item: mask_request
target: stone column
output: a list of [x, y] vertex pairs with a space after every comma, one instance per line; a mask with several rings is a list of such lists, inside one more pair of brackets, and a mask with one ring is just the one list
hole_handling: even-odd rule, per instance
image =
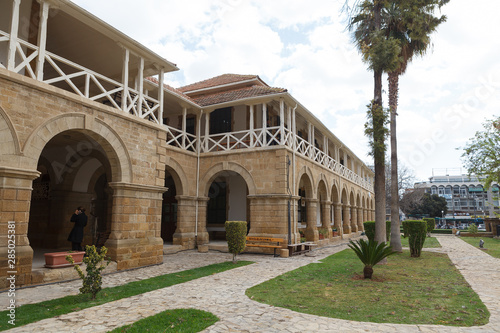
[[357, 211], [357, 207], [355, 206], [351, 206], [351, 231], [352, 233], [356, 233], [358, 230], [357, 220], [358, 216]]
[[306, 200], [307, 210], [307, 224], [305, 234], [307, 242], [308, 241], [313, 241], [315, 242], [319, 240], [319, 234], [316, 226], [317, 220], [317, 210], [318, 200], [316, 199], [304, 199]]
[[339, 235], [343, 235], [342, 218], [342, 206], [340, 202], [336, 202], [335, 204], [334, 202], [334, 226], [336, 227], [339, 234]]
[[[39, 171], [33, 170], [16, 169], [5, 167], [0, 167], [0, 231], [0, 288], [6, 288], [10, 285], [5, 277], [15, 275], [15, 285], [22, 285], [31, 283], [31, 275], [33, 255], [33, 250], [29, 244], [28, 235], [28, 226], [32, 187], [32, 181], [40, 175]], [[8, 258], [8, 250], [14, 248], [15, 250], [15, 258]]]
[[357, 208], [358, 213], [357, 215], [358, 219], [357, 220], [358, 230], [359, 232], [364, 231], [363, 220], [363, 209], [361, 208]]
[[346, 204], [344, 204], [343, 207], [343, 233], [346, 234], [350, 234], [351, 232], [351, 224], [350, 222], [351, 218], [350, 213], [350, 205]]
[[110, 236], [104, 245], [109, 249], [108, 254], [112, 259], [117, 261], [117, 268], [118, 270], [138, 267], [162, 263], [163, 259], [163, 241], [161, 237], [161, 222], [162, 194], [166, 191], [166, 187], [123, 183], [108, 183], [113, 190], [113, 199], [111, 232]]
[[209, 197], [198, 197], [198, 213], [197, 240], [196, 238], [197, 245], [203, 245], [209, 243], [209, 235], [206, 227], [207, 217], [207, 209]]
[[323, 217], [322, 224], [322, 228], [326, 229], [328, 232], [326, 237], [324, 238], [331, 238], [332, 236], [332, 231], [330, 223], [331, 213], [331, 202], [329, 201], [322, 201], [321, 206], [323, 213], [322, 212]]
[[181, 245], [184, 250], [191, 249], [195, 249], [195, 237], [196, 215], [196, 197], [178, 195], [174, 198], [176, 198], [178, 207], [177, 212], [177, 227], [173, 236], [173, 245]]

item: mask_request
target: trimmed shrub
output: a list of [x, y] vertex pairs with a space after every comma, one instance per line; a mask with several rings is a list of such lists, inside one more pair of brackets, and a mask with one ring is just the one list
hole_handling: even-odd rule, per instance
[[[374, 240], [375, 238], [375, 221], [367, 221], [363, 223], [366, 235], [369, 240]], [[386, 221], [386, 240], [388, 241], [390, 240], [391, 222], [392, 221]]]
[[406, 221], [402, 221], [403, 237], [406, 238], [408, 237], [408, 223], [407, 225], [408, 220], [404, 220]]
[[375, 237], [375, 221], [367, 221], [363, 223], [365, 233], [368, 239], [373, 241]]
[[233, 263], [237, 263], [236, 255], [244, 251], [246, 245], [247, 223], [246, 221], [226, 221], [225, 224], [226, 235], [226, 239], [228, 244], [228, 251], [233, 254]]
[[417, 220], [409, 220], [405, 221], [409, 239], [409, 244], [411, 257], [420, 257], [421, 251], [424, 244], [427, 232], [427, 224], [425, 221]]
[[386, 221], [386, 240], [389, 241], [390, 241], [391, 231], [391, 221]]
[[427, 225], [427, 236], [430, 236], [430, 233], [434, 230], [435, 226], [435, 219], [433, 218], [423, 218], [423, 221], [425, 221]]

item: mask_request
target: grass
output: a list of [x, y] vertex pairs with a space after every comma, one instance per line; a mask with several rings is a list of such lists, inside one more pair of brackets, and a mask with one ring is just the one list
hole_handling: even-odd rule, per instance
[[474, 238], [468, 237], [460, 237], [460, 239], [476, 247], [477, 248], [479, 248], [479, 243], [480, 239], [483, 239], [484, 243], [484, 247], [483, 251], [491, 256], [496, 258], [500, 258], [500, 239], [486, 238], [488, 237], [482, 238], [477, 238], [479, 237]]
[[[434, 237], [426, 237], [423, 247], [426, 248], [440, 248], [441, 246], [438, 240]], [[408, 238], [401, 237], [402, 248], [403, 247], [409, 247], [408, 240]]]
[[124, 332], [131, 333], [154, 332], [175, 332], [190, 333], [199, 332], [212, 325], [220, 319], [208, 312], [194, 309], [176, 309], [174, 310], [167, 310], [152, 316], [140, 320], [130, 325], [123, 326], [110, 331], [112, 333], [120, 333]]
[[421, 258], [410, 258], [408, 251], [390, 256], [386, 265], [375, 265], [373, 280], [362, 279], [363, 266], [352, 250], [345, 250], [316, 263], [308, 265], [280, 276], [247, 290], [246, 295], [256, 301], [289, 309], [299, 312], [328, 317], [365, 322], [411, 324], [430, 324], [460, 326], [482, 325], [488, 322], [489, 312], [476, 294], [470, 287], [446, 255], [438, 253], [423, 252]]
[[[102, 289], [97, 295], [96, 299], [92, 300], [89, 294], [81, 295], [73, 295], [34, 304], [27, 304], [16, 308], [16, 326], [21, 326], [41, 320], [107, 303], [113, 301], [133, 296], [151, 291], [186, 282], [253, 263], [246, 261], [238, 261], [237, 265], [230, 262], [220, 263], [146, 279], [139, 281], [135, 281], [124, 285]], [[13, 327], [5, 321], [0, 321], [0, 331], [6, 330]], [[0, 317], [7, 318], [8, 311], [0, 312]]]

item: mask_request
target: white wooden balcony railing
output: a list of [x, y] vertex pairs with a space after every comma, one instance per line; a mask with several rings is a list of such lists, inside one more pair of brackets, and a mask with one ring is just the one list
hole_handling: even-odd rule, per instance
[[[82, 97], [108, 105], [123, 111], [154, 122], [159, 124], [158, 113], [160, 105], [158, 100], [130, 88], [126, 90], [125, 97], [123, 83], [112, 79], [50, 52], [45, 51], [43, 57], [44, 70], [42, 75], [36, 72], [36, 63], [40, 55], [38, 46], [34, 45], [19, 38], [14, 41], [16, 52], [12, 71], [60, 88], [71, 91]], [[0, 48], [7, 50], [9, 45], [1, 45], [4, 43], [8, 44], [10, 41], [10, 34], [0, 30]], [[127, 101], [122, 104], [126, 107], [123, 110], [121, 100], [123, 97]], [[0, 68], [6, 68], [6, 66], [0, 63]]]

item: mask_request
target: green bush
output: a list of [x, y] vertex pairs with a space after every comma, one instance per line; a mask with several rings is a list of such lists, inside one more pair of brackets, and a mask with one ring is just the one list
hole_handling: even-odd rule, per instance
[[450, 229], [435, 229], [431, 231], [433, 232], [431, 233], [442, 234], [452, 234], [452, 230]]
[[430, 235], [430, 233], [434, 230], [435, 226], [435, 219], [433, 218], [423, 218], [423, 221], [425, 221], [427, 225], [427, 233], [429, 237]]
[[425, 221], [417, 220], [409, 220], [405, 221], [408, 234], [409, 240], [410, 251], [411, 257], [420, 257], [422, 247], [425, 241], [426, 236], [427, 232], [427, 224]]
[[478, 232], [478, 226], [476, 224], [472, 223], [471, 223], [468, 228], [468, 232], [472, 234], [477, 234]]
[[365, 233], [369, 241], [370, 240], [374, 240], [375, 236], [375, 221], [367, 221], [363, 223]]
[[236, 255], [244, 251], [246, 245], [247, 221], [226, 221], [225, 224], [226, 235], [226, 239], [228, 244], [228, 251], [233, 254], [233, 263], [237, 263]]
[[[102, 282], [102, 271], [111, 263], [109, 258], [106, 259], [107, 248], [103, 246], [98, 254], [95, 244], [91, 246], [87, 245], [86, 248], [86, 255], [83, 259], [83, 261], [86, 265], [86, 275], [84, 274], [79, 265], [75, 265], [74, 267], [82, 281], [83, 286], [79, 290], [81, 294], [91, 294], [93, 301], [96, 297], [97, 293], [101, 290]], [[75, 263], [71, 255], [66, 256], [66, 260], [72, 264]], [[108, 260], [106, 264], [102, 263], [105, 259]]]
[[[370, 240], [374, 240], [375, 238], [375, 221], [367, 221], [363, 223], [364, 225], [365, 233], [368, 239]], [[386, 239], [388, 242], [390, 238], [391, 222], [392, 221], [386, 221]]]
[[379, 244], [373, 240], [366, 241], [361, 239], [355, 242], [350, 240], [348, 245], [356, 254], [365, 266], [363, 272], [365, 279], [371, 279], [373, 272], [373, 267], [379, 262], [388, 256], [397, 253], [392, 251], [392, 247], [384, 243]]

